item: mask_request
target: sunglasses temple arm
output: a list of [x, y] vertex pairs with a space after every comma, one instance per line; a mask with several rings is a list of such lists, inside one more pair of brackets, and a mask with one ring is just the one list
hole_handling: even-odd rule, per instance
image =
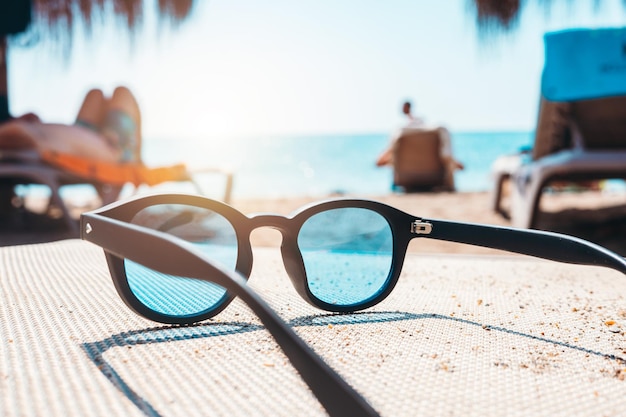
[[331, 368], [288, 326], [272, 311], [262, 299], [250, 290], [246, 285], [233, 292], [249, 306], [257, 315], [266, 328], [270, 332], [292, 364], [329, 414], [333, 417], [354, 416], [380, 416], [377, 412], [348, 384]]
[[97, 245], [116, 256], [128, 259], [165, 274], [188, 276], [216, 283], [242, 299], [258, 317], [276, 341], [295, 368], [331, 417], [355, 416], [374, 417], [380, 416], [366, 401], [311, 349], [246, 283], [240, 275], [208, 260], [192, 246], [162, 233], [101, 216], [84, 214], [81, 219], [81, 238]]
[[422, 236], [434, 239], [468, 244], [513, 252], [565, 263], [600, 266], [611, 268], [626, 274], [626, 259], [596, 244], [574, 237], [556, 233], [523, 229], [436, 220], [428, 220], [432, 225], [432, 233]]

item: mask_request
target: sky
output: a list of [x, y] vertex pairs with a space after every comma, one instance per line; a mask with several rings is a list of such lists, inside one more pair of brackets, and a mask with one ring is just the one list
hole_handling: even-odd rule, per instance
[[158, 29], [150, 2], [146, 6], [144, 28], [131, 40], [114, 22], [97, 28], [90, 38], [78, 27], [70, 53], [64, 54], [59, 45], [42, 40], [26, 47], [12, 42], [8, 60], [10, 108], [14, 115], [32, 111], [48, 122], [72, 123], [85, 93], [92, 88], [101, 88], [109, 95], [116, 85], [126, 85], [135, 93], [142, 109], [144, 137], [200, 138], [251, 135], [338, 134], [385, 133], [401, 124], [400, 105], [406, 98], [413, 101], [416, 113], [428, 122], [445, 125], [453, 131], [531, 131], [535, 125], [543, 57], [543, 33], [571, 27], [626, 26], [626, 13], [621, 0], [605, 0], [595, 12], [592, 0], [553, 0], [549, 11], [528, 0], [516, 31], [481, 39], [466, 0], [210, 0], [199, 2], [192, 16], [176, 30]]

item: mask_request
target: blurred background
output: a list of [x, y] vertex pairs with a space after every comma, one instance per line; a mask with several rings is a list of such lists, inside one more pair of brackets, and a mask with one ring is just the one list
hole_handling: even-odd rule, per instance
[[[136, 94], [143, 112], [143, 158], [148, 165], [183, 161], [193, 166], [225, 166], [235, 171], [234, 197], [269, 197], [342, 193], [378, 195], [389, 192], [391, 171], [374, 167], [375, 156], [387, 145], [390, 135], [404, 122], [399, 108], [405, 99], [412, 99], [415, 113], [430, 123], [446, 125], [452, 132], [454, 152], [467, 168], [457, 174], [458, 191], [486, 191], [490, 188], [489, 165], [498, 156], [531, 144], [537, 115], [543, 55], [543, 34], [547, 31], [577, 27], [612, 27], [626, 24], [626, 15], [622, 0], [586, 1], [504, 1], [519, 6], [519, 13], [503, 25], [477, 24], [477, 7], [473, 1], [461, 0], [435, 2], [426, 0], [360, 1], [221, 0], [182, 2], [189, 5], [182, 20], [159, 18], [158, 7], [167, 1], [94, 1], [87, 24], [82, 17], [49, 28], [38, 14], [29, 32], [10, 38], [7, 57], [9, 104], [13, 116], [34, 111], [46, 122], [72, 123], [85, 93], [94, 86], [110, 93], [116, 85], [126, 85]], [[63, 15], [85, 1], [47, 1], [49, 15]], [[135, 14], [131, 22], [117, 11], [131, 3]]]

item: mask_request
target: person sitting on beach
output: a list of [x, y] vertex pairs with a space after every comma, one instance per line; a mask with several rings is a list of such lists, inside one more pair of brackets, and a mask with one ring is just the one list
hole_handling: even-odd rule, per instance
[[95, 89], [88, 92], [81, 106], [74, 124], [45, 123], [37, 115], [30, 113], [0, 123], [0, 150], [34, 149], [41, 151], [54, 151], [109, 162], [130, 162], [140, 160], [141, 117], [137, 100], [127, 87], [117, 87], [110, 98], [105, 97], [101, 90]]
[[[399, 137], [407, 130], [432, 129], [427, 126], [422, 119], [413, 115], [411, 109], [411, 101], [405, 101], [402, 107], [402, 113], [406, 115], [408, 119], [408, 123], [392, 136], [389, 147], [382, 152], [377, 159], [376, 164], [379, 167], [389, 165], [393, 165], [393, 150], [394, 144]], [[464, 165], [453, 157], [451, 145], [450, 134], [447, 128], [439, 126], [435, 128], [439, 131], [441, 140], [440, 153], [441, 158], [448, 170], [448, 175], [451, 179], [454, 171], [464, 169]]]
[[407, 116], [408, 120], [407, 127], [414, 127], [416, 128], [424, 126], [424, 120], [412, 114], [412, 105], [410, 101], [404, 101], [402, 108], [402, 113]]

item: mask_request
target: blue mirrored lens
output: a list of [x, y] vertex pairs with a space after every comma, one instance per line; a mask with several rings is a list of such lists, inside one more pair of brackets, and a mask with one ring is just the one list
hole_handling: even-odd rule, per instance
[[[210, 210], [185, 205], [169, 204], [148, 207], [136, 214], [131, 223], [168, 233], [191, 243], [212, 260], [234, 270], [236, 266], [238, 251], [236, 233], [231, 223], [223, 216]], [[125, 260], [126, 277], [130, 288], [137, 299], [147, 307], [161, 314], [173, 316], [185, 316], [205, 314], [219, 307], [226, 298], [226, 291], [223, 287], [207, 281], [159, 273], [129, 260]], [[176, 259], [170, 260], [175, 263]]]
[[393, 257], [393, 234], [388, 221], [380, 214], [372, 210], [360, 208], [338, 208], [319, 213], [306, 220], [298, 235], [298, 243], [303, 258], [309, 289], [314, 296], [327, 303], [342, 306], [355, 306], [365, 303], [380, 294], [388, 283]]

